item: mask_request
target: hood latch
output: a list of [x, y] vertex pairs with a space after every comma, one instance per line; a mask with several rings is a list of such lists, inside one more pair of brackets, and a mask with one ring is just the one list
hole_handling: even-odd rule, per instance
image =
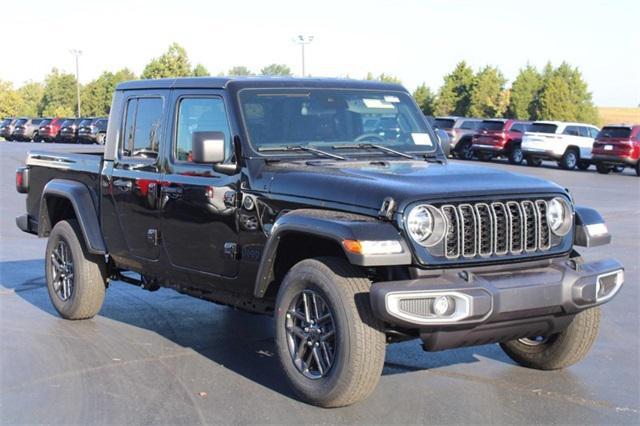
[[395, 200], [391, 197], [386, 197], [383, 201], [378, 214], [379, 218], [384, 220], [391, 221], [394, 213], [396, 209], [396, 204]]

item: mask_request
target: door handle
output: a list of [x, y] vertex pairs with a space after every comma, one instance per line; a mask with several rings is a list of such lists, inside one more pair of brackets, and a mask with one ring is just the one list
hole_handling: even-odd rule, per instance
[[124, 191], [130, 191], [132, 188], [132, 182], [129, 180], [119, 179], [117, 179], [112, 182], [113, 186], [118, 188]]

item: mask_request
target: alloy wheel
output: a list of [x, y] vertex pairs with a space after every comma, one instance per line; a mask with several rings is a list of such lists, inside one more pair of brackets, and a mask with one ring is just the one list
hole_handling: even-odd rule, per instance
[[50, 260], [51, 260], [52, 279], [53, 289], [57, 296], [63, 301], [70, 299], [73, 293], [74, 285], [74, 275], [73, 262], [70, 249], [68, 245], [64, 240], [60, 240], [51, 254]]

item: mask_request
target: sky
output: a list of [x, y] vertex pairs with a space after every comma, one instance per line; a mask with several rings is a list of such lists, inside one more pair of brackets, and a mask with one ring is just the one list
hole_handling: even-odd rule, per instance
[[[292, 39], [298, 34], [313, 35], [315, 40], [306, 48], [306, 72], [315, 76], [336, 76], [362, 78], [369, 72], [396, 75], [410, 91], [423, 82], [436, 91], [441, 85], [443, 78], [462, 59], [476, 69], [487, 65], [498, 66], [510, 83], [527, 63], [541, 68], [550, 60], [555, 66], [564, 61], [580, 69], [592, 93], [595, 105], [630, 107], [640, 105], [640, 1], [544, 0], [529, 1], [467, 0], [432, 1], [426, 0], [379, 0], [215, 1], [177, 0], [135, 1], [3, 0], [2, 27], [4, 51], [0, 59], [0, 79], [12, 81], [16, 87], [30, 80], [41, 81], [53, 67], [75, 73], [75, 63], [69, 49], [80, 49], [80, 82], [87, 83], [106, 70], [114, 71], [127, 66], [139, 75], [150, 60], [162, 54], [174, 40], [185, 47], [193, 64], [203, 63], [214, 76], [236, 65], [244, 65], [255, 71], [270, 63], [285, 63], [299, 76], [301, 72], [301, 51]], [[6, 47], [15, 42], [12, 52]]]

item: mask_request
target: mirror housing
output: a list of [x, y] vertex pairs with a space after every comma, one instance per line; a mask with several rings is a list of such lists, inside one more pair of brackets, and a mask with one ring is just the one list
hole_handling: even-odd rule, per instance
[[439, 128], [436, 128], [435, 131], [441, 146], [441, 148], [446, 158], [450, 156], [451, 148], [450, 139], [448, 134], [443, 130]]
[[223, 132], [215, 131], [197, 131], [192, 133], [192, 161], [196, 163], [215, 164], [222, 163], [225, 159], [225, 136]]

